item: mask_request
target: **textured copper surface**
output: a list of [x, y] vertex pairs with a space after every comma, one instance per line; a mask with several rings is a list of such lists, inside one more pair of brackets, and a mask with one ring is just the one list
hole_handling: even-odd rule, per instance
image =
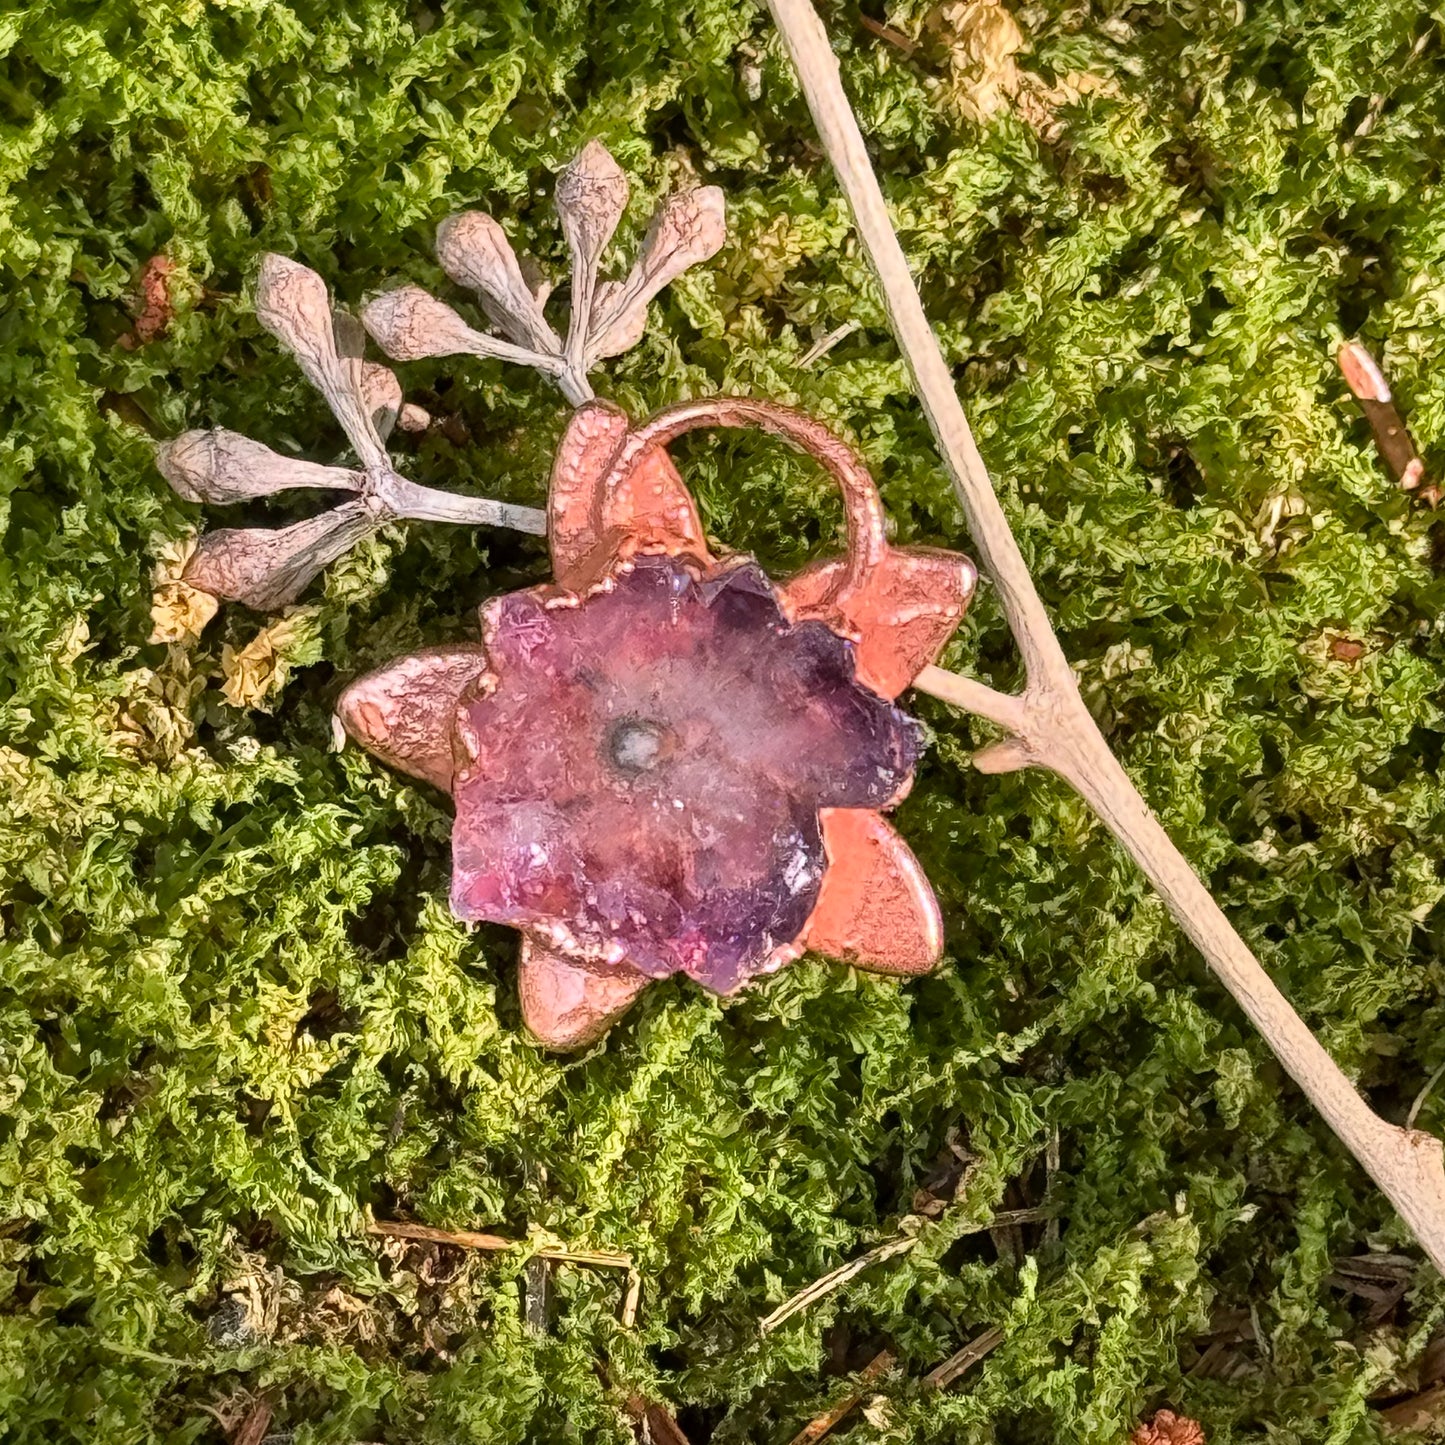
[[874, 810], [826, 809], [820, 814], [828, 864], [819, 898], [802, 936], [808, 949], [871, 971], [908, 975], [927, 972], [938, 963], [943, 947], [943, 923], [937, 900], [918, 860], [891, 824]]
[[[906, 718], [887, 706], [942, 649], [972, 596], [977, 574], [968, 559], [943, 551], [889, 547], [879, 494], [858, 457], [818, 421], [769, 403], [726, 397], [671, 407], [635, 429], [614, 405], [591, 401], [578, 409], [559, 448], [550, 483], [549, 529], [555, 584], [491, 600], [484, 609], [485, 646], [442, 648], [404, 658], [350, 685], [337, 706], [344, 728], [385, 762], [456, 793], [454, 904], [464, 916], [511, 922], [524, 932], [519, 992], [527, 1027], [550, 1048], [576, 1048], [598, 1039], [650, 980], [680, 970], [723, 993], [812, 949], [869, 970], [906, 975], [928, 971], [942, 954], [942, 919], [919, 862], [879, 812], [906, 793], [915, 750]], [[694, 503], [665, 449], [686, 430], [714, 426], [762, 427], [816, 457], [844, 493], [849, 550], [774, 588], [749, 559], [712, 557]]]

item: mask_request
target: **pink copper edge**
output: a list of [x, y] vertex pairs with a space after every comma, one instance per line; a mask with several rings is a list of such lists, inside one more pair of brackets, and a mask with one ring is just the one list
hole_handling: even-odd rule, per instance
[[597, 1040], [627, 1011], [650, 980], [646, 976], [620, 968], [588, 966], [558, 952], [530, 933], [522, 934], [518, 987], [524, 1022], [531, 1033], [547, 1048], [562, 1050], [579, 1048]]
[[549, 489], [549, 534], [556, 580], [569, 588], [582, 587], [589, 576], [606, 571], [614, 554], [628, 544], [669, 552], [689, 552], [709, 561], [705, 534], [693, 499], [661, 443], [632, 447], [625, 416], [610, 403], [594, 401], [579, 409], [568, 428], [554, 464]]

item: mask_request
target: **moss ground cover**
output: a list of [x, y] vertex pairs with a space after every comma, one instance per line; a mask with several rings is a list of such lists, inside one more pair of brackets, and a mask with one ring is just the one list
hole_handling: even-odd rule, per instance
[[[221, 424], [324, 461], [342, 455], [339, 429], [251, 314], [246, 287], [265, 249], [305, 260], [349, 302], [402, 277], [459, 300], [429, 258], [437, 221], [481, 203], [545, 264], [562, 269], [549, 178], [588, 136], [602, 137], [634, 179], [633, 236], [660, 191], [693, 174], [729, 192], [730, 245], [656, 304], [649, 338], [601, 380], [636, 415], [687, 395], [747, 391], [807, 407], [853, 438], [876, 471], [901, 541], [967, 542], [777, 41], [752, 3], [231, 4], [40, 1], [0, 13], [0, 1432], [13, 1441], [215, 1441], [265, 1392], [277, 1437], [312, 1442], [630, 1440], [629, 1392], [669, 1403], [694, 1442], [785, 1441], [885, 1345], [900, 1364], [843, 1439], [1111, 1444], [1160, 1404], [1198, 1416], [1218, 1442], [1375, 1441], [1381, 1401], [1414, 1391], [1445, 1290], [1084, 808], [1049, 778], [972, 775], [977, 726], [923, 701], [933, 743], [900, 821], [941, 891], [950, 932], [943, 970], [905, 987], [809, 960], [727, 1007], [672, 982], [583, 1058], [550, 1058], [520, 1035], [505, 930], [464, 931], [446, 912], [447, 820], [438, 798], [330, 745], [329, 708], [345, 679], [411, 646], [465, 636], [481, 599], [547, 575], [542, 547], [517, 535], [416, 526], [368, 542], [281, 620], [227, 609], [196, 642], [149, 643], [156, 558], [203, 521], [153, 471], [153, 438]], [[1009, 12], [975, 3], [826, 11], [908, 249], [1014, 523], [1091, 699], [1142, 789], [1291, 997], [1383, 1114], [1400, 1121], [1445, 1054], [1441, 1002], [1445, 530], [1388, 485], [1330, 353], [1357, 332], [1383, 356], [1427, 462], [1445, 468], [1444, 76], [1439, 12], [1404, 2], [1045, 4]], [[403, 369], [409, 396], [435, 419], [402, 453], [417, 481], [537, 504], [567, 408], [532, 375], [451, 360]], [[732, 436], [680, 448], [712, 532], [782, 572], [833, 543], [841, 518], [820, 475], [775, 445]], [[620, 1325], [615, 1274], [561, 1267], [544, 1330], [522, 1323], [523, 1262], [369, 1240], [364, 1212], [631, 1253], [645, 1280], [636, 1329]], [[907, 1226], [920, 1240], [765, 1337], [756, 1323], [791, 1293]], [[1008, 685], [1015, 661], [987, 589], [945, 660]], [[946, 1393], [922, 1388], [922, 1375], [992, 1325], [1005, 1340]], [[169, 327], [143, 340], [141, 270], [164, 255]], [[980, 1233], [995, 1209], [1034, 1206], [1053, 1218]], [[823, 359], [802, 364], [816, 338], [853, 323]], [[1399, 1255], [1366, 1278], [1338, 1258]], [[1445, 1098], [1428, 1097], [1419, 1122], [1445, 1131]]]

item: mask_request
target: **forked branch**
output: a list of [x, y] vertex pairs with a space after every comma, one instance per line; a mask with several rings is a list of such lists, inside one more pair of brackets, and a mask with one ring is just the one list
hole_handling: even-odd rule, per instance
[[1008, 736], [977, 754], [977, 765], [997, 773], [1033, 764], [1057, 772], [1085, 798], [1164, 898], [1173, 915], [1326, 1121], [1390, 1199], [1436, 1267], [1445, 1271], [1445, 1168], [1440, 1141], [1420, 1131], [1391, 1125], [1373, 1112], [1281, 993], [1151, 812], [1105, 741], [1086, 706], [992, 485], [897, 238], [825, 31], [809, 0], [767, 0], [794, 64], [823, 145], [851, 208], [863, 246], [875, 272], [895, 336], [965, 513], [982, 569], [992, 579], [1026, 667], [1023, 693], [1011, 696], [935, 666], [924, 670], [915, 686], [1002, 726]]

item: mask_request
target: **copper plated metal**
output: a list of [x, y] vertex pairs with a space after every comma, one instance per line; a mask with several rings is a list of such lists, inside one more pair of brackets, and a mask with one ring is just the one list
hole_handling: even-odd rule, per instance
[[461, 695], [486, 672], [485, 650], [476, 643], [430, 649], [406, 656], [351, 683], [339, 697], [335, 711], [346, 732], [388, 765], [450, 792], [453, 770], [452, 727]]
[[[547, 515], [555, 584], [490, 600], [483, 609], [484, 645], [436, 649], [406, 657], [350, 685], [337, 705], [345, 730], [389, 765], [454, 792], [483, 848], [510, 847], [524, 876], [529, 850], [561, 873], [540, 872], [536, 883], [474, 870], [454, 878], [453, 901], [463, 916], [514, 922], [523, 932], [518, 994], [528, 1029], [547, 1047], [570, 1050], [596, 1041], [631, 1005], [648, 982], [680, 967], [721, 993], [776, 970], [810, 949], [872, 971], [908, 976], [931, 970], [943, 953], [943, 926], [937, 901], [917, 859], [881, 813], [908, 791], [916, 749], [907, 719], [887, 707], [940, 652], [967, 607], [978, 577], [971, 561], [954, 553], [889, 547], [878, 491], [860, 459], [820, 423], [787, 408], [745, 398], [721, 398], [670, 407], [636, 428], [609, 402], [588, 401], [575, 412], [553, 466]], [[827, 717], [876, 717], [861, 734], [902, 750], [895, 763], [863, 766], [870, 806], [818, 806], [808, 827], [822, 840], [775, 867], [800, 870], [794, 886], [813, 901], [782, 936], [761, 934], [763, 949], [731, 970], [714, 962], [705, 936], [682, 964], [632, 952], [614, 935], [589, 935], [586, 915], [551, 902], [575, 842], [557, 831], [541, 795], [535, 833], [491, 840], [486, 806], [470, 792], [480, 785], [506, 809], [525, 807], [555, 764], [545, 748], [517, 749], [516, 729], [566, 729], [567, 708], [576, 708], [575, 662], [557, 674], [548, 651], [577, 632], [573, 618], [602, 601], [635, 621], [622, 629], [597, 612], [609, 654], [602, 660], [625, 669], [632, 651], [648, 663], [657, 606], [680, 608], [700, 626], [703, 650], [723, 645], [707, 629], [735, 624], [711, 619], [707, 609], [720, 605], [760, 619], [759, 646], [817, 652], [818, 703], [794, 692], [778, 698], [775, 727], [805, 730], [783, 752], [803, 770], [813, 765], [815, 727], [820, 768], [832, 744]], [[748, 558], [712, 556], [694, 502], [667, 453], [666, 444], [687, 431], [710, 426], [763, 428], [817, 459], [840, 487], [846, 507], [848, 551], [773, 587]], [[678, 741], [645, 719], [623, 719], [598, 786], [613, 791], [626, 776], [643, 774]], [[558, 786], [584, 810], [594, 757], [573, 738], [552, 743], [573, 753], [555, 762]], [[520, 698], [534, 650], [544, 659], [543, 683], [562, 688], [552, 716], [533, 718]], [[656, 688], [677, 690], [675, 642], [658, 642]], [[708, 705], [719, 715], [748, 704], [740, 693]], [[741, 854], [722, 851], [745, 875], [752, 863], [744, 834]], [[705, 794], [729, 781], [702, 768]], [[846, 706], [830, 695], [840, 687], [860, 689]], [[701, 887], [684, 861], [678, 887]]]
[[943, 923], [937, 900], [918, 860], [889, 822], [872, 810], [827, 809], [821, 815], [828, 866], [817, 903], [802, 937], [808, 949], [870, 971], [907, 975], [928, 972], [936, 965], [943, 951]]

